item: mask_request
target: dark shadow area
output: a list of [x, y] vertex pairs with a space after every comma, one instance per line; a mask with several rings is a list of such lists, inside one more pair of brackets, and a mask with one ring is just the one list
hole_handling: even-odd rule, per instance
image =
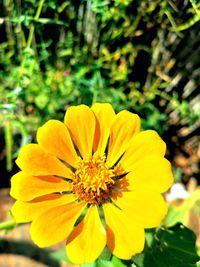
[[29, 258], [34, 260], [52, 267], [60, 267], [60, 265], [56, 260], [52, 259], [50, 255], [51, 251], [50, 250], [42, 249], [39, 248], [28, 242], [24, 241], [9, 240], [5, 238], [0, 238], [0, 253], [13, 254], [21, 255]]

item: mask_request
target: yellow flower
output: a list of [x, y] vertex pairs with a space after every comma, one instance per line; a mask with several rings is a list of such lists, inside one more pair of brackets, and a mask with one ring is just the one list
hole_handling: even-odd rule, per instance
[[38, 144], [28, 144], [22, 148], [16, 161], [21, 171], [12, 177], [11, 183], [11, 195], [17, 200], [12, 208], [12, 213], [18, 223], [31, 222], [30, 234], [33, 241], [40, 247], [50, 246], [66, 239], [66, 249], [68, 257], [73, 263], [80, 264], [95, 261], [100, 255], [106, 245], [114, 255], [122, 259], [130, 259], [133, 255], [142, 251], [144, 247], [145, 238], [144, 229], [158, 226], [167, 212], [167, 207], [162, 195], [171, 185], [173, 181], [170, 163], [164, 157], [166, 149], [165, 144], [155, 131], [149, 130], [140, 132], [140, 120], [138, 116], [125, 110], [115, 114], [111, 105], [97, 103], [90, 108], [84, 105], [69, 107], [65, 116], [64, 123], [56, 120], [50, 120], [40, 128], [37, 133]]

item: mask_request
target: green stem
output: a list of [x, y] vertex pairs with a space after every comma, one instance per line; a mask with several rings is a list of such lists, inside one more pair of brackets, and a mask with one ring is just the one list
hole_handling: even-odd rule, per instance
[[[26, 46], [26, 48], [30, 48], [31, 46], [32, 41], [35, 28], [35, 27], [32, 23], [30, 30]], [[37, 22], [40, 16], [44, 2], [46, 0], [40, 0], [37, 11], [36, 10], [36, 14], [34, 18], [34, 21]]]
[[16, 224], [17, 223], [13, 220], [11, 220], [4, 222], [0, 223], [0, 230], [8, 230], [14, 228], [14, 227]]
[[198, 9], [198, 5], [192, 0], [190, 0], [190, 2], [192, 6], [199, 18], [200, 18], [200, 10]]
[[11, 171], [12, 169], [12, 146], [13, 142], [12, 135], [12, 128], [11, 121], [7, 121], [5, 127], [5, 136], [6, 152], [6, 165], [7, 171]]
[[[32, 42], [35, 29], [35, 25], [33, 23], [30, 28], [28, 39], [26, 45], [25, 50], [29, 49], [31, 46], [31, 44]], [[44, 0], [40, 0], [36, 13], [35, 17], [34, 18], [34, 22], [37, 22], [40, 16], [44, 2], [46, 1]], [[24, 70], [25, 63], [26, 61], [26, 56], [27, 58], [26, 53], [21, 63], [19, 77], [18, 83], [19, 83], [21, 75], [23, 74]]]

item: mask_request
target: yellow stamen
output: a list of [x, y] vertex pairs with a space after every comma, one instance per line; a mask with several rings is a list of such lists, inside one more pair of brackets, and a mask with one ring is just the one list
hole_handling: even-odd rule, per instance
[[90, 204], [98, 204], [104, 202], [109, 199], [110, 194], [114, 186], [115, 182], [115, 177], [122, 174], [122, 168], [118, 167], [110, 168], [106, 160], [106, 156], [100, 156], [95, 154], [87, 158], [78, 162], [77, 163], [77, 167], [74, 175], [73, 184], [73, 192], [78, 195], [79, 199], [85, 201]]

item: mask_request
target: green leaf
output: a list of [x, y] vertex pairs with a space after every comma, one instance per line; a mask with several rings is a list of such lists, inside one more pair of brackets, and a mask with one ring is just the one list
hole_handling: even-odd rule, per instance
[[97, 261], [97, 263], [96, 267], [115, 267], [115, 264], [114, 266], [112, 262], [100, 259]]
[[87, 264], [81, 264], [81, 267], [123, 267], [130, 266], [131, 264], [130, 260], [129, 263], [127, 260], [127, 264], [122, 262], [121, 260], [114, 256], [113, 256], [111, 260], [110, 262], [110, 260], [106, 260], [101, 258], [99, 258], [96, 262]]
[[44, 94], [42, 94], [38, 95], [35, 99], [35, 103], [37, 107], [41, 109], [45, 108], [45, 107], [47, 104], [49, 100], [48, 96]]
[[50, 253], [51, 258], [55, 260], [60, 261], [69, 262], [68, 258], [67, 260], [66, 250], [64, 249], [56, 251]]
[[139, 267], [147, 267], [151, 266], [158, 267], [196, 267], [198, 262], [199, 258], [196, 251], [195, 244], [196, 239], [194, 233], [190, 230], [181, 224], [177, 224], [169, 229], [163, 228], [158, 229], [154, 236], [153, 242], [150, 248], [145, 252], [141, 254], [134, 257], [133, 258], [134, 263]]
[[97, 263], [95, 261], [94, 263], [82, 264], [81, 263], [80, 267], [97, 267]]
[[107, 247], [108, 246], [106, 246], [100, 256], [99, 259], [103, 260], [108, 261], [110, 260], [112, 255], [110, 251]]
[[59, 25], [68, 26], [67, 23], [66, 23], [62, 21], [48, 18], [40, 18], [36, 21], [42, 24], [52, 24]]
[[121, 267], [130, 266], [125, 264], [120, 260], [120, 259], [114, 256], [113, 256], [111, 261], [114, 267]]

